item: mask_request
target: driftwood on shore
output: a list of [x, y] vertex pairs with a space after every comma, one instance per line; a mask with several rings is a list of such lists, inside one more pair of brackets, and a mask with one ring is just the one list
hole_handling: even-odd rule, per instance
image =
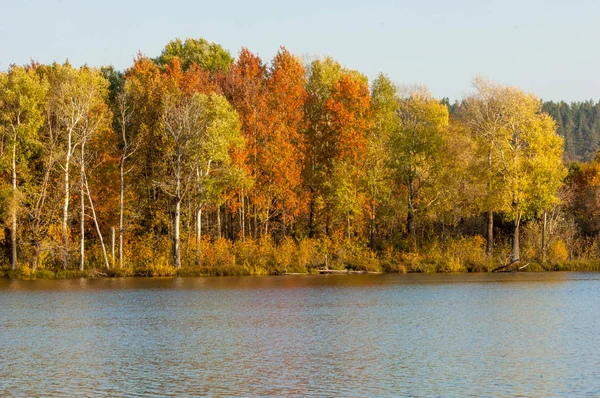
[[381, 272], [364, 271], [360, 270], [351, 270], [347, 269], [341, 270], [321, 269], [320, 268], [319, 273], [320, 274], [377, 274]]
[[[530, 263], [520, 266], [520, 260], [516, 260], [506, 264], [504, 264], [492, 270], [492, 272], [514, 272], [519, 271], [529, 266], [531, 264]], [[512, 269], [510, 268], [513, 267]]]
[[[338, 275], [361, 274], [381, 274], [381, 272], [370, 271], [356, 270], [352, 270], [346, 269], [342, 270], [320, 269], [319, 270], [318, 274], [323, 275]], [[282, 275], [292, 276], [297, 275], [309, 275], [309, 273], [292, 273], [284, 272]]]

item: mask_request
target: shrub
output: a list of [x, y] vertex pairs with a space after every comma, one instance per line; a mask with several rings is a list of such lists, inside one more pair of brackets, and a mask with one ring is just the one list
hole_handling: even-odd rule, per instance
[[553, 263], [561, 263], [566, 261], [568, 257], [568, 252], [565, 243], [561, 240], [556, 240], [551, 243], [548, 249], [548, 260]]

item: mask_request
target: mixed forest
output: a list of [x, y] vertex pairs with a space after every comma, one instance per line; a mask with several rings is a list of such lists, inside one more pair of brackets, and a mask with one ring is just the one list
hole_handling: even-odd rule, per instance
[[600, 140], [600, 104], [545, 102], [521, 90], [476, 77], [470, 94], [454, 104], [432, 97], [424, 86], [398, 86], [382, 73], [369, 83], [366, 76], [327, 57], [306, 62], [282, 48], [267, 62], [245, 48], [235, 58], [219, 45], [201, 39], [173, 40], [156, 59], [139, 54], [126, 71], [65, 63], [14, 65], [0, 74], [0, 263], [5, 276], [50, 277], [85, 275], [228, 275], [310, 273], [323, 268], [379, 272], [456, 272], [516, 269], [596, 269], [600, 263], [600, 158], [594, 154]]

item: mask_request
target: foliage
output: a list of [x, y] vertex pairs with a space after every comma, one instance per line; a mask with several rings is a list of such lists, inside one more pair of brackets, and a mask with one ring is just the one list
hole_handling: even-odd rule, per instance
[[[594, 140], [597, 115], [596, 105], [543, 104], [536, 96], [479, 78], [475, 82], [476, 91], [453, 105], [432, 97], [425, 87], [400, 88], [382, 73], [370, 84], [366, 76], [327, 57], [305, 64], [282, 46], [270, 62], [243, 47], [236, 60], [218, 44], [190, 38], [169, 42], [157, 59], [138, 54], [127, 71], [65, 64], [13, 66], [0, 74], [0, 207], [3, 275], [19, 277], [238, 275], [313, 274], [323, 268], [344, 272], [450, 272], [489, 271], [518, 258], [541, 267], [564, 267], [576, 261], [594, 261], [600, 254], [600, 161], [571, 165], [566, 179], [561, 134], [576, 130], [582, 141]], [[564, 144], [582, 160], [592, 156], [582, 148], [568, 137]], [[82, 270], [75, 270], [73, 244], [77, 238]], [[492, 242], [495, 254], [484, 250], [487, 241]]]
[[227, 71], [233, 62], [233, 59], [228, 51], [218, 44], [210, 42], [202, 38], [196, 39], [187, 37], [185, 41], [177, 38], [166, 45], [161, 54], [155, 61], [159, 65], [165, 66], [171, 63], [174, 58], [178, 58], [181, 62], [183, 70], [187, 70], [194, 65], [200, 66], [203, 70], [208, 71], [212, 74]]

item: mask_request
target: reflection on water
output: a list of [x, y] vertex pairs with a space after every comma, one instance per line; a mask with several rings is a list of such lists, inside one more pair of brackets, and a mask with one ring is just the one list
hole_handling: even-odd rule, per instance
[[512, 274], [424, 275], [376, 275], [281, 277], [136, 279], [44, 281], [0, 281], [0, 395], [134, 396], [237, 395], [303, 395], [516, 396], [600, 395], [600, 274], [544, 273]]

